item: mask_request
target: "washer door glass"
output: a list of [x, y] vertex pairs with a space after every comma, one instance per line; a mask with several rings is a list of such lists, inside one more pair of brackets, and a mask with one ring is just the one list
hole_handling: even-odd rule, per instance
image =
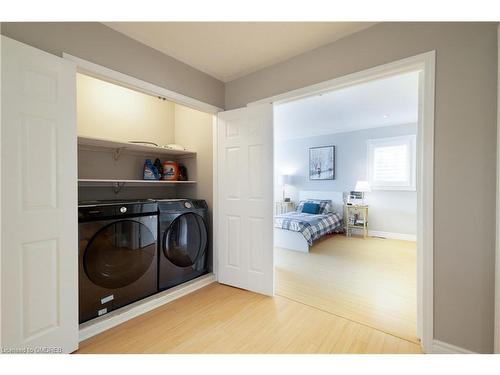
[[202, 217], [194, 213], [187, 213], [179, 216], [172, 222], [167, 230], [164, 234], [163, 241], [163, 252], [166, 258], [175, 265], [179, 267], [186, 267], [193, 266], [196, 262], [204, 253], [206, 249], [208, 235], [206, 226]]
[[110, 289], [121, 288], [134, 282], [148, 271], [155, 257], [156, 245], [156, 238], [147, 226], [137, 221], [129, 220], [125, 220], [112, 223], [100, 229], [89, 243], [84, 253], [83, 264], [87, 275], [92, 282], [102, 287]]

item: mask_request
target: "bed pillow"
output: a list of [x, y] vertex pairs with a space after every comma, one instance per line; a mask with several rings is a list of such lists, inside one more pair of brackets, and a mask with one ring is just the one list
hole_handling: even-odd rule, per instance
[[318, 214], [320, 209], [320, 205], [318, 203], [314, 203], [306, 202], [305, 204], [304, 202], [302, 209], [302, 213], [314, 214]]
[[315, 203], [319, 205], [319, 209], [318, 214], [326, 214], [334, 211], [331, 202], [331, 200], [314, 200], [310, 199], [312, 200], [306, 200], [300, 201], [296, 209], [297, 212], [303, 212], [302, 209], [304, 204], [307, 203]]

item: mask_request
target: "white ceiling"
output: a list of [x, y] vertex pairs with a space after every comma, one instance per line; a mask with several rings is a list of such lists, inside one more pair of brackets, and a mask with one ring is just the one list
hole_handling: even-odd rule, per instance
[[373, 23], [349, 22], [110, 22], [104, 24], [113, 29], [179, 60], [220, 80], [227, 82], [276, 63], [329, 43], [373, 25]]
[[366, 83], [322, 94], [275, 106], [275, 136], [277, 140], [293, 139], [379, 127], [411, 123], [416, 123], [418, 119], [418, 72], [412, 72]]

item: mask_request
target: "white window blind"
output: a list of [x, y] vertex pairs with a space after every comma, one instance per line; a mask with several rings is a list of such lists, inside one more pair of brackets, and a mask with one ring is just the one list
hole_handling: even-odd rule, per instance
[[373, 139], [368, 141], [368, 177], [372, 187], [379, 190], [415, 190], [415, 136], [411, 136], [395, 137], [391, 138]]

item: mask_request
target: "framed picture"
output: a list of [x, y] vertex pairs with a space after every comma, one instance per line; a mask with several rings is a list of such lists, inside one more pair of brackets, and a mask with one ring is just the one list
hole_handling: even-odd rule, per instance
[[309, 149], [309, 180], [335, 180], [335, 146], [324, 146], [322, 147], [315, 147]]

